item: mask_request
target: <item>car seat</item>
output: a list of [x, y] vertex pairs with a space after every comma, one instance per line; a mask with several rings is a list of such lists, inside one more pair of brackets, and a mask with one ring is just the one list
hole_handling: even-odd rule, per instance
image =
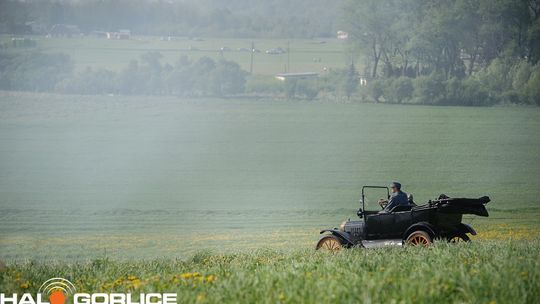
[[417, 206], [417, 205], [414, 201], [413, 195], [412, 194], [408, 194], [408, 199], [409, 205], [413, 206]]
[[413, 205], [400, 205], [396, 206], [389, 211], [392, 212], [390, 213], [395, 212], [410, 211], [412, 209]]

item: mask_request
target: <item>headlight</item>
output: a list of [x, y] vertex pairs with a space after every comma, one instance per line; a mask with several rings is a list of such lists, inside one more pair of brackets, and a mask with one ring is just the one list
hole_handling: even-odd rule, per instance
[[340, 224], [339, 229], [339, 230], [344, 232], [345, 231], [344, 228], [347, 221], [344, 221]]

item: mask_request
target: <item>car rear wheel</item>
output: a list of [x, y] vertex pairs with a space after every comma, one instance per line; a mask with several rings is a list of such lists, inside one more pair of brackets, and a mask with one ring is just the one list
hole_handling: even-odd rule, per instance
[[470, 238], [465, 234], [460, 234], [452, 236], [451, 236], [447, 238], [448, 242], [450, 243], [454, 243], [469, 242], [470, 240]]
[[316, 250], [322, 249], [334, 252], [339, 251], [342, 247], [341, 241], [335, 236], [333, 235], [326, 235], [321, 238], [318, 242], [316, 246]]
[[406, 242], [407, 245], [416, 246], [429, 246], [432, 242], [432, 240], [428, 233], [424, 231], [419, 230], [412, 233], [407, 237]]

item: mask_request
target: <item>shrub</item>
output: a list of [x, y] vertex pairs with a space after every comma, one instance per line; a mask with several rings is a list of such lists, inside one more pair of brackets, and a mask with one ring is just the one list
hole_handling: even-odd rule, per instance
[[411, 100], [414, 89], [413, 83], [411, 79], [407, 77], [401, 77], [393, 79], [385, 81], [384, 96], [385, 100], [392, 103], [402, 103], [403, 101], [407, 101]]
[[511, 89], [512, 85], [511, 73], [512, 65], [508, 62], [504, 60], [498, 58], [493, 60], [489, 66], [482, 70], [477, 73], [476, 78], [479, 80], [483, 87], [487, 88], [491, 92], [497, 94], [497, 95], [507, 90]]
[[319, 88], [322, 91], [334, 93], [336, 95], [341, 95], [342, 86], [341, 85], [345, 79], [345, 75], [344, 70], [340, 69], [330, 69], [325, 75], [321, 77], [321, 80]]
[[435, 73], [425, 76], [421, 76], [415, 79], [414, 84], [413, 102], [421, 104], [430, 104], [435, 105], [444, 103], [445, 87], [444, 79], [442, 75], [436, 74]]
[[383, 96], [385, 85], [385, 81], [380, 79], [377, 79], [370, 82], [367, 89], [369, 93], [369, 94], [375, 102], [380, 102], [380, 98]]
[[245, 88], [246, 77], [247, 73], [241, 69], [237, 63], [232, 61], [220, 60], [216, 64], [214, 69], [210, 73], [210, 83], [211, 85], [210, 92], [217, 96], [232, 95], [242, 93], [244, 92]]
[[502, 93], [499, 98], [500, 102], [504, 103], [517, 104], [521, 104], [526, 103], [528, 102], [526, 94], [522, 91], [514, 90], [510, 90]]
[[351, 63], [349, 67], [344, 73], [344, 78], [341, 82], [342, 84], [343, 90], [348, 99], [357, 91], [359, 83], [359, 75], [354, 64], [355, 63]]
[[284, 83], [285, 85], [285, 91], [287, 98], [291, 99], [294, 98], [295, 98], [296, 93], [297, 79], [286, 79]]
[[445, 104], [452, 105], [461, 105], [464, 101], [465, 96], [464, 95], [464, 89], [463, 84], [461, 80], [455, 77], [446, 81], [445, 90]]
[[95, 71], [89, 68], [73, 77], [67, 78], [60, 82], [56, 86], [56, 90], [64, 93], [77, 94], [105, 94], [117, 92], [117, 75], [112, 71], [101, 69]]
[[472, 77], [470, 77], [462, 81], [463, 85], [463, 97], [462, 101], [459, 105], [478, 106], [483, 106], [492, 105], [496, 103], [497, 99], [492, 95], [490, 95], [488, 90], [483, 86], [481, 82], [476, 79]]
[[260, 94], [277, 95], [281, 95], [284, 91], [284, 84], [282, 81], [278, 80], [273, 77], [269, 76], [249, 76], [247, 80], [245, 87], [246, 93]]
[[533, 104], [540, 105], [540, 64], [537, 64], [531, 74], [526, 86], [525, 91], [525, 95], [526, 93], [528, 103]]
[[511, 72], [512, 76], [512, 88], [515, 90], [524, 90], [526, 86], [532, 72], [532, 68], [531, 64], [525, 61], [521, 61], [515, 66], [514, 66]]
[[69, 56], [61, 53], [55, 54], [48, 54], [36, 52], [27, 52], [23, 53], [8, 53], [0, 54], [0, 89], [11, 90], [36, 91], [53, 91], [57, 83], [70, 76], [73, 71], [73, 64]]
[[297, 81], [296, 88], [296, 95], [305, 98], [309, 100], [313, 100], [317, 96], [319, 91], [317, 85], [317, 81], [313, 79], [301, 79]]

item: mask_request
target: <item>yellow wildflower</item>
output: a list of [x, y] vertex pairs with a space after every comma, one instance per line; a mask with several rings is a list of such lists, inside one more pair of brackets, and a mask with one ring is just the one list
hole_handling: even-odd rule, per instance
[[196, 300], [198, 302], [203, 302], [205, 299], [205, 294], [198, 294]]
[[184, 279], [189, 279], [193, 277], [193, 274], [191, 273], [184, 273], [179, 276]]
[[186, 279], [191, 279], [199, 277], [201, 277], [201, 274], [198, 272], [195, 272], [191, 273], [184, 273], [180, 275], [181, 278]]

